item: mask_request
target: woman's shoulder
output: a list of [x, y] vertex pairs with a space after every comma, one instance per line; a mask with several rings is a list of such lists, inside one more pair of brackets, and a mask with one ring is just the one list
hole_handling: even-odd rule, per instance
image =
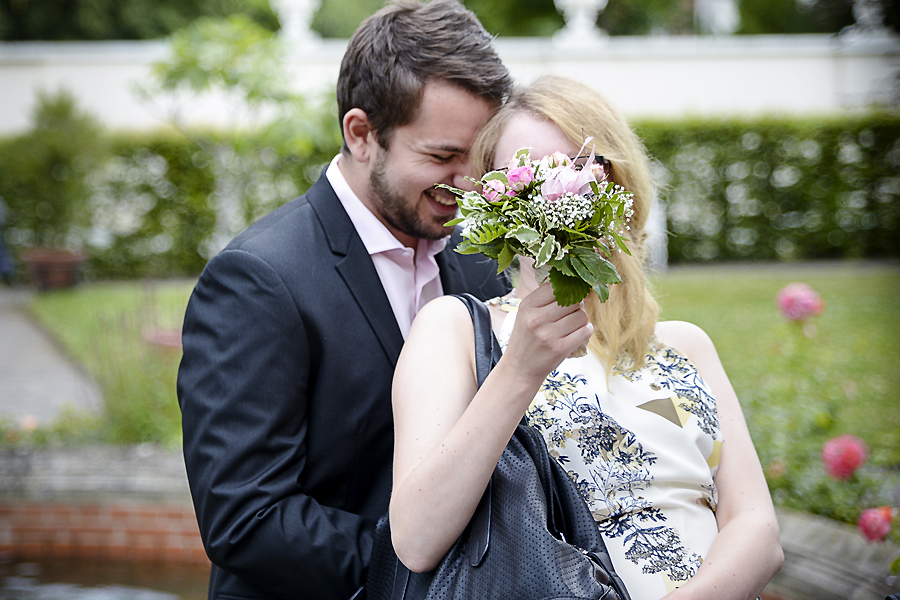
[[[401, 359], [398, 363], [398, 371], [402, 364], [420, 375], [439, 371], [452, 372], [453, 365], [457, 364], [464, 368], [469, 368], [474, 362], [474, 327], [471, 316], [461, 300], [452, 296], [442, 296], [427, 303], [417, 314], [401, 351]], [[435, 360], [435, 356], [440, 356], [441, 360]]]
[[463, 302], [459, 299], [451, 295], [445, 295], [430, 301], [419, 311], [414, 319], [410, 335], [416, 335], [419, 330], [427, 330], [431, 336], [437, 331], [451, 332], [458, 331], [462, 327], [472, 332], [471, 316]]
[[672, 348], [685, 355], [698, 366], [706, 363], [713, 357], [717, 358], [715, 347], [709, 335], [700, 327], [692, 323], [684, 321], [663, 321], [657, 323], [655, 330], [656, 338], [663, 344]]

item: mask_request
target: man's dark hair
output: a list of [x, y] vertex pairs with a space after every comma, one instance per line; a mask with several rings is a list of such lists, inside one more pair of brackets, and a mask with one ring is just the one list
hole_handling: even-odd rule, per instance
[[352, 37], [342, 61], [337, 86], [339, 119], [343, 122], [344, 115], [353, 108], [360, 108], [365, 112], [381, 146], [387, 150], [393, 130], [414, 120], [426, 82], [443, 81], [457, 85], [494, 106], [499, 106], [512, 87], [512, 79], [492, 46], [492, 38], [484, 29], [474, 14], [455, 0], [435, 0], [426, 4], [410, 0], [398, 0], [372, 15], [361, 24]]

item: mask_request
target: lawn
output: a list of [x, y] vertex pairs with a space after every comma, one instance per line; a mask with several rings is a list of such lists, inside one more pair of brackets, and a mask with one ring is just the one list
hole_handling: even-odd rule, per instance
[[[900, 503], [900, 335], [900, 265], [828, 264], [751, 266], [743, 265], [672, 269], [653, 278], [662, 309], [661, 319], [687, 320], [702, 326], [712, 338], [744, 409], [755, 444], [776, 503], [854, 523], [861, 508]], [[836, 481], [826, 476], [818, 457], [823, 442], [845, 432], [862, 438], [870, 449], [868, 463], [850, 481]], [[826, 304], [823, 314], [813, 318], [814, 334], [808, 338], [797, 324], [782, 320], [773, 302], [778, 289], [791, 282], [806, 282], [820, 294]], [[900, 540], [896, 526], [891, 537]]]
[[[692, 321], [706, 330], [715, 343], [744, 408], [753, 437], [777, 502], [852, 522], [861, 505], [876, 502], [898, 504], [896, 485], [900, 454], [900, 264], [829, 263], [792, 265], [725, 265], [701, 267], [675, 267], [652, 278], [662, 309], [661, 318]], [[33, 314], [100, 383], [107, 398], [106, 411], [88, 438], [114, 443], [156, 442], [176, 448], [180, 441], [179, 413], [175, 396], [175, 378], [180, 352], [146, 342], [148, 332], [178, 329], [193, 284], [192, 280], [86, 284], [73, 289], [37, 295], [32, 305]], [[847, 432], [862, 438], [870, 448], [869, 462], [858, 478], [849, 483], [829, 481], [819, 465], [818, 453], [824, 440]], [[797, 280], [811, 285], [825, 300], [825, 312], [814, 319], [815, 333], [811, 338], [780, 316], [772, 300], [780, 287]], [[57, 425], [55, 439], [65, 441], [67, 429]]]
[[[60, 423], [52, 424], [47, 432], [38, 432], [38, 438], [47, 437], [64, 443], [72, 438], [121, 444], [152, 442], [174, 448], [180, 446], [180, 415], [175, 395], [175, 380], [181, 351], [149, 340], [159, 340], [166, 332], [179, 332], [185, 308], [195, 281], [177, 280], [85, 284], [71, 289], [42, 293], [36, 296], [31, 306], [32, 314], [60, 343], [64, 349], [94, 377], [104, 392], [105, 410], [98, 420], [80, 418], [69, 410]], [[86, 424], [93, 424], [91, 431], [84, 432]]]
[[[653, 279], [664, 320], [676, 319], [694, 322], [709, 333], [746, 411], [756, 426], [752, 432], [760, 440], [768, 439], [760, 428], [778, 428], [779, 416], [798, 426], [802, 415], [792, 415], [793, 393], [809, 404], [803, 406], [821, 434], [851, 433], [865, 439], [871, 446], [873, 461], [900, 467], [900, 336], [900, 266], [832, 264], [803, 266], [676, 268]], [[812, 319], [816, 330], [812, 340], [803, 336], [795, 325], [780, 318], [773, 300], [779, 289], [795, 280], [807, 283], [821, 295], [826, 305], [824, 313]], [[762, 447], [759, 454], [769, 456], [770, 449]]]

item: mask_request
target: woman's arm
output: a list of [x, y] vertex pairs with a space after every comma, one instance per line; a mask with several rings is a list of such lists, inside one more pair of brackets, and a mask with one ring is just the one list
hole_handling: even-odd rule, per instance
[[707, 334], [697, 326], [683, 322], [667, 322], [658, 324], [657, 333], [660, 340], [686, 354], [693, 362], [715, 396], [720, 427], [725, 440], [715, 481], [718, 493], [717, 521], [719, 532], [708, 554], [694, 578], [677, 590], [666, 596], [666, 600], [742, 600], [755, 599], [775, 574], [781, 569], [784, 559], [779, 540], [779, 530], [770, 494], [737, 397], [726, 374], [713, 344]]
[[558, 307], [548, 284], [530, 295], [521, 303], [512, 336], [504, 354], [477, 394], [474, 361], [474, 333], [470, 314], [460, 301], [449, 296], [432, 301], [417, 315], [400, 357], [394, 377], [393, 400], [395, 426], [394, 487], [390, 505], [392, 539], [399, 559], [414, 572], [433, 569], [468, 524], [505, 446], [547, 374], [573, 350], [589, 338], [592, 328], [581, 306]]

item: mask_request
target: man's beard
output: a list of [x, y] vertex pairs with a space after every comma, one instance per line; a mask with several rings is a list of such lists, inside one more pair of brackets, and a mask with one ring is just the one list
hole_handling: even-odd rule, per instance
[[386, 151], [379, 151], [379, 155], [370, 174], [369, 183], [370, 192], [382, 218], [395, 229], [406, 235], [422, 239], [437, 240], [447, 236], [451, 233], [451, 229], [436, 221], [428, 221], [422, 218], [417, 211], [417, 204], [410, 205], [405, 198], [394, 190], [391, 186], [384, 167]]

